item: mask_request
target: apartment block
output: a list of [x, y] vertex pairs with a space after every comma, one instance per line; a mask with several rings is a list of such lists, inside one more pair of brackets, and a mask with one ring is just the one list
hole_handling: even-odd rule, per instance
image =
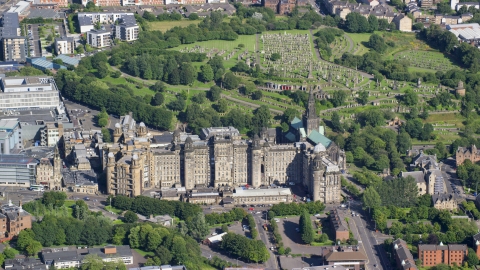
[[75, 50], [76, 47], [74, 38], [72, 37], [61, 37], [55, 39], [55, 50], [57, 54], [57, 55], [64, 54], [74, 54]]
[[78, 21], [80, 28], [81, 34], [94, 29], [94, 26], [97, 22], [101, 24], [113, 24], [117, 21], [121, 23], [130, 23], [137, 24], [133, 13], [129, 12], [82, 12], [78, 14]]
[[445, 245], [441, 242], [439, 245], [435, 245], [427, 244], [418, 246], [418, 250], [419, 258], [422, 262], [422, 266], [426, 267], [435, 266], [442, 263], [448, 265], [452, 265], [455, 263], [458, 265], [462, 265], [465, 259], [468, 252], [467, 245], [453, 244]]
[[111, 34], [109, 31], [101, 30], [92, 30], [88, 32], [87, 33], [87, 43], [91, 46], [95, 48], [100, 48], [107, 47], [111, 45]]
[[68, 0], [36, 0], [35, 3], [37, 5], [51, 5], [53, 4], [58, 7], [68, 7]]
[[25, 62], [27, 55], [27, 47], [28, 49], [26, 38], [22, 36], [3, 36], [2, 42], [2, 61], [14, 61]]
[[133, 41], [138, 39], [139, 27], [137, 24], [131, 24], [121, 23], [123, 24], [116, 25], [115, 34], [115, 38], [119, 39], [123, 41]]

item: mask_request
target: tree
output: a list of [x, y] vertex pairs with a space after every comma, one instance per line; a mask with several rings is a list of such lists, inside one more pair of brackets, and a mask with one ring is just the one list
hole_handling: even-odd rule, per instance
[[199, 18], [198, 14], [194, 13], [191, 13], [188, 18], [190, 19], [188, 20], [198, 20]]
[[15, 258], [16, 253], [14, 249], [12, 248], [6, 248], [3, 252], [4, 255], [6, 259], [11, 259]]
[[177, 98], [169, 103], [167, 104], [167, 108], [174, 111], [183, 111], [185, 107], [186, 103], [186, 102], [181, 96], [177, 96]]
[[369, 94], [368, 92], [364, 90], [365, 91], [360, 91], [358, 95], [358, 99], [357, 97], [359, 103], [363, 105], [366, 105], [368, 101]]
[[164, 97], [163, 93], [159, 92], [156, 92], [154, 97], [151, 102], [151, 105], [156, 106], [162, 105], [164, 101]]
[[344, 103], [347, 96], [347, 94], [345, 91], [339, 90], [337, 91], [335, 91], [332, 96], [331, 101], [335, 108], [336, 107], [340, 106]]
[[200, 77], [203, 82], [209, 82], [213, 80], [214, 78], [214, 73], [212, 67], [208, 64], [206, 64], [201, 67]]
[[102, 118], [98, 119], [98, 125], [103, 128], [103, 127], [107, 126], [108, 122], [108, 118]]
[[373, 209], [381, 205], [381, 200], [380, 196], [377, 192], [374, 187], [367, 187], [364, 192], [362, 197], [362, 201], [365, 207], [369, 208], [369, 212], [372, 207]]
[[205, 236], [207, 236], [209, 232], [209, 229], [207, 224], [205, 221], [205, 217], [203, 213], [199, 212], [193, 218], [189, 219], [187, 219], [188, 234], [197, 240], [203, 240]]
[[228, 109], [228, 102], [224, 99], [220, 99], [222, 100], [219, 100], [215, 107], [216, 111], [220, 113], [225, 113]]
[[25, 250], [28, 256], [34, 256], [38, 254], [41, 251], [42, 247], [41, 243], [39, 241], [33, 240], [32, 240], [26, 248]]
[[254, 100], [260, 100], [263, 96], [263, 92], [260, 90], [256, 90], [258, 91], [253, 92], [251, 98]]
[[304, 243], [309, 244], [313, 242], [314, 240], [314, 236], [312, 224], [310, 217], [310, 216], [306, 211], [301, 214], [299, 224], [300, 229], [301, 237]]
[[138, 219], [137, 213], [136, 215], [135, 212], [129, 210], [125, 212], [124, 217], [124, 221], [127, 223], [135, 223]]
[[377, 34], [372, 34], [369, 39], [368, 43], [368, 47], [369, 47], [379, 53], [384, 53], [387, 48], [387, 46], [383, 38]]
[[340, 121], [340, 117], [337, 111], [334, 111], [332, 115], [331, 123], [332, 125], [332, 129], [333, 131], [343, 133], [344, 131], [343, 127]]
[[154, 85], [150, 86], [150, 89], [156, 92], [163, 92], [167, 89], [166, 88], [165, 84], [161, 81], [157, 81]]
[[208, 96], [211, 101], [214, 102], [219, 100], [221, 96], [221, 91], [223, 90], [219, 87], [215, 85], [211, 87], [208, 93]]
[[231, 90], [237, 88], [239, 84], [239, 80], [232, 72], [228, 72], [224, 75], [223, 82], [223, 86], [227, 89]]
[[444, 15], [448, 15], [454, 12], [452, 10], [450, 4], [450, 3], [445, 2], [441, 2], [437, 4], [437, 12], [440, 14]]
[[193, 83], [197, 77], [198, 77], [197, 72], [193, 66], [188, 62], [183, 62], [180, 66], [179, 70], [180, 72], [180, 83], [184, 85], [188, 85]]
[[270, 56], [270, 60], [275, 61], [279, 60], [280, 58], [281, 60], [281, 55], [278, 53], [274, 53]]
[[221, 228], [223, 233], [226, 232], [228, 232], [228, 226], [225, 224], [223, 224]]
[[81, 269], [82, 270], [103, 270], [104, 266], [104, 262], [103, 262], [102, 258], [95, 254], [89, 254], [87, 255], [86, 255], [82, 262]]
[[109, 75], [109, 71], [108, 68], [104, 62], [102, 62], [98, 65], [97, 70], [97, 75], [100, 79], [104, 78]]
[[104, 143], [105, 142], [111, 142], [111, 137], [109, 129], [104, 127], [104, 128], [101, 129], [101, 131]]
[[404, 95], [403, 98], [403, 103], [407, 106], [416, 106], [418, 103], [418, 96], [413, 90], [409, 89], [407, 90], [406, 90]]
[[472, 248], [468, 248], [468, 253], [466, 257], [466, 263], [467, 261], [469, 266], [470, 265], [474, 266], [479, 264], [479, 260], [475, 252]]
[[377, 17], [374, 15], [372, 14], [368, 16], [369, 30], [371, 32], [377, 31], [379, 27], [379, 23]]
[[265, 105], [262, 105], [254, 111], [254, 114], [252, 120], [252, 124], [254, 133], [257, 133], [264, 127], [268, 128], [270, 126], [270, 122], [271, 116], [269, 108]]
[[370, 31], [370, 28], [369, 23], [365, 17], [364, 17], [360, 14], [356, 12], [350, 12], [346, 17], [345, 25], [348, 32], [355, 33], [365, 33]]
[[54, 191], [50, 191], [48, 192], [44, 192], [42, 198], [42, 203], [45, 205], [51, 205], [54, 207], [61, 207], [64, 203], [67, 197], [67, 196], [65, 192]]

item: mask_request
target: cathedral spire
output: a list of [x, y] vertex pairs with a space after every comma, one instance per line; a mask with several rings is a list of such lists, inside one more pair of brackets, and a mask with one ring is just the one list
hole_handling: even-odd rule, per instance
[[309, 98], [308, 97], [308, 102], [306, 110], [306, 116], [309, 118], [317, 117], [316, 112], [315, 103], [315, 99], [313, 93], [313, 89], [314, 88], [310, 87]]

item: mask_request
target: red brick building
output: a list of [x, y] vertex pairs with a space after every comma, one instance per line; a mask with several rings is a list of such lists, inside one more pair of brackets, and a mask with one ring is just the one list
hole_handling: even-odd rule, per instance
[[1, 206], [0, 209], [0, 238], [10, 237], [19, 234], [19, 232], [25, 229], [31, 229], [32, 225], [31, 215], [25, 211], [19, 206], [13, 205], [10, 200], [9, 203]]
[[349, 233], [348, 226], [346, 223], [345, 218], [337, 209], [333, 209], [330, 213], [330, 220], [335, 230], [335, 239], [338, 240], [344, 241], [348, 239], [349, 239]]
[[287, 14], [293, 11], [293, 9], [297, 6], [302, 6], [306, 5], [307, 2], [303, 0], [262, 0], [262, 5], [273, 10], [277, 13], [281, 15]]
[[449, 265], [453, 265], [454, 262], [458, 265], [462, 265], [465, 259], [468, 252], [467, 245], [454, 244], [448, 245], [444, 245], [441, 242], [440, 245], [419, 245], [418, 248], [419, 259], [422, 261], [422, 266], [427, 267], [431, 266], [435, 266], [442, 263]]

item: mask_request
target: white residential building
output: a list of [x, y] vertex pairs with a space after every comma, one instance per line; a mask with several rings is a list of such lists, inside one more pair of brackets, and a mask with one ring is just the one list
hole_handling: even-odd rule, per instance
[[78, 15], [78, 21], [80, 28], [81, 33], [84, 33], [88, 31], [93, 30], [96, 23], [105, 24], [113, 24], [118, 21], [122, 23], [129, 24], [137, 24], [133, 13], [129, 12], [79, 12]]
[[131, 24], [121, 23], [123, 24], [116, 25], [115, 34], [115, 38], [119, 39], [123, 41], [133, 41], [138, 39], [139, 27], [137, 24]]
[[25, 77], [6, 77], [0, 79], [0, 86], [2, 91], [0, 94], [0, 109], [6, 110], [15, 109], [40, 108], [55, 108], [59, 106], [60, 102], [58, 89], [53, 78], [45, 76], [29, 76]]
[[101, 30], [91, 30], [87, 32], [87, 44], [95, 48], [100, 48], [107, 47], [111, 45], [111, 34], [109, 31]]
[[63, 37], [59, 38], [56, 38], [55, 41], [55, 50], [57, 55], [64, 54], [74, 54], [75, 52], [75, 41], [73, 37]]

